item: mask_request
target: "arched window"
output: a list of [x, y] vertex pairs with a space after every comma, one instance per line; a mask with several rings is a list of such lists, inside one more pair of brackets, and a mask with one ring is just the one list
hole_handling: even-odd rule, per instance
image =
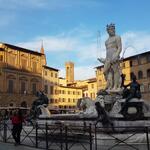
[[148, 69], [147, 72], [147, 78], [150, 78], [150, 69]]
[[130, 67], [134, 66], [133, 65], [133, 62], [131, 60], [130, 62]]
[[138, 79], [142, 79], [143, 77], [143, 73], [144, 72], [140, 71], [138, 73]]
[[50, 99], [50, 103], [54, 103], [54, 100], [52, 99]]
[[21, 82], [21, 94], [24, 94], [26, 90], [26, 83], [25, 82]]
[[45, 85], [44, 88], [45, 93], [48, 94], [48, 85]]
[[99, 86], [103, 85], [102, 84], [102, 80], [99, 80]]
[[37, 87], [36, 83], [33, 83], [32, 86], [32, 93], [33, 95], [36, 94], [37, 91]]
[[12, 80], [8, 80], [8, 93], [13, 93], [14, 85], [14, 81]]

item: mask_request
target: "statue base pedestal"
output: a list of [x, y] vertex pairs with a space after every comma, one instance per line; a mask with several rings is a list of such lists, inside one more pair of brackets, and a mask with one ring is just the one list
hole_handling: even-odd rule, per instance
[[[144, 117], [143, 108], [144, 101], [140, 100], [135, 98], [136, 99], [133, 99], [127, 103], [123, 113], [122, 115], [128, 120], [133, 120], [142, 119]], [[121, 101], [121, 109], [125, 103], [125, 99], [124, 101]]]
[[103, 98], [104, 104], [105, 102], [105, 107], [106, 111], [109, 111], [107, 112], [111, 111], [112, 108], [115, 102], [120, 100], [121, 98], [122, 100], [122, 95], [123, 89], [110, 89], [112, 90], [106, 89], [108, 90], [99, 90], [97, 94], [99, 95], [97, 96], [98, 98], [100, 94]]
[[124, 89], [119, 88], [121, 89], [108, 89], [105, 91], [109, 94], [122, 94], [123, 90]]

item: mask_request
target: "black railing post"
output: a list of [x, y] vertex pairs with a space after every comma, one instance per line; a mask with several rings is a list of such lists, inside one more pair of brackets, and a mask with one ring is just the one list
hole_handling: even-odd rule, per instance
[[45, 139], [46, 137], [46, 150], [48, 150], [48, 126], [47, 121], [45, 125], [46, 125], [46, 126]]
[[97, 127], [95, 123], [95, 150], [97, 150]]
[[92, 150], [92, 129], [91, 124], [90, 122], [89, 128], [89, 132], [90, 140], [89, 138], [90, 142], [90, 150]]
[[148, 136], [149, 130], [148, 132], [149, 128], [147, 127], [146, 127], [146, 133], [147, 145], [147, 150], [150, 150], [149, 143], [149, 134]]
[[68, 128], [69, 127], [65, 126], [65, 140], [66, 150], [68, 150], [68, 134], [67, 136], [68, 132]]
[[61, 123], [60, 128], [60, 144], [61, 150], [63, 150], [63, 134], [62, 133], [63, 129], [61, 128], [63, 128]]
[[36, 131], [36, 148], [38, 148], [38, 125], [36, 121], [36, 127], [35, 125]]
[[7, 140], [7, 129], [6, 118], [4, 118], [4, 129], [3, 140], [6, 144]]

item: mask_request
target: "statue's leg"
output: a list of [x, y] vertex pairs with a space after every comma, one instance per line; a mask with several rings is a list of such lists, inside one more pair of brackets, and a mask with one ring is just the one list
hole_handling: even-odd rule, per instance
[[123, 96], [122, 94], [123, 98], [123, 99], [128, 97], [128, 96], [130, 93], [129, 89], [125, 88], [123, 91]]
[[104, 70], [103, 71], [105, 79], [106, 82], [107, 80], [107, 69], [105, 65], [104, 66]]
[[114, 87], [112, 88], [116, 89], [120, 88], [121, 82], [120, 84], [120, 79], [121, 75], [120, 74], [120, 69], [119, 71], [120, 67], [119, 69], [119, 63], [117, 62], [116, 64], [115, 62], [112, 66], [113, 71], [114, 75]]
[[105, 78], [106, 82], [107, 80], [107, 79], [110, 67], [111, 66], [109, 61], [106, 61], [104, 65], [104, 70], [103, 70]]
[[109, 74], [111, 65], [109, 61], [106, 61], [104, 65], [104, 70], [103, 70], [106, 83], [108, 83], [106, 85], [106, 89], [108, 89], [110, 85], [109, 78]]
[[130, 93], [126, 100], [127, 102], [131, 99], [135, 97], [136, 89], [132, 88], [130, 89]]
[[111, 71], [110, 70], [108, 74], [106, 88], [108, 89], [112, 89], [113, 87], [113, 75]]
[[110, 69], [109, 74], [109, 78], [110, 86], [109, 84], [111, 90], [113, 87], [114, 82], [113, 81], [113, 74], [112, 69]]

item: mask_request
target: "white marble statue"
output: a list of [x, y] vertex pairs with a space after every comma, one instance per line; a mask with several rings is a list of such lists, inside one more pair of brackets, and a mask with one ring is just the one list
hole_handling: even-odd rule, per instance
[[97, 112], [95, 108], [95, 102], [91, 99], [89, 97], [85, 97], [81, 99], [80, 100], [80, 101], [77, 107], [80, 109], [79, 115], [81, 115], [87, 118], [87, 117], [91, 118], [92, 117], [97, 117]]
[[96, 102], [99, 102], [103, 108], [105, 107], [104, 98], [102, 95], [100, 95], [94, 100], [93, 100], [88, 97], [81, 98], [79, 104], [77, 104], [77, 107], [80, 108], [81, 111], [79, 112], [80, 116], [81, 114], [85, 117], [90, 117], [88, 118], [93, 117], [97, 117], [98, 113], [97, 115], [97, 111], [95, 105]]
[[39, 118], [45, 118], [50, 117], [50, 112], [47, 107], [45, 107], [44, 103], [43, 105], [39, 105], [38, 108], [40, 108], [41, 112], [41, 115], [40, 113]]
[[109, 36], [105, 43], [106, 49], [106, 58], [98, 58], [99, 61], [103, 63], [104, 63], [104, 73], [105, 79], [107, 82], [106, 89], [115, 90], [116, 90], [120, 89], [121, 83], [121, 78], [120, 63], [120, 54], [122, 50], [122, 48], [121, 37], [115, 34], [115, 25], [113, 24], [109, 24], [111, 25], [107, 25], [107, 32]]
[[95, 100], [95, 104], [97, 102], [99, 102], [103, 108], [105, 107], [105, 103], [104, 96], [102, 95], [98, 95]]

